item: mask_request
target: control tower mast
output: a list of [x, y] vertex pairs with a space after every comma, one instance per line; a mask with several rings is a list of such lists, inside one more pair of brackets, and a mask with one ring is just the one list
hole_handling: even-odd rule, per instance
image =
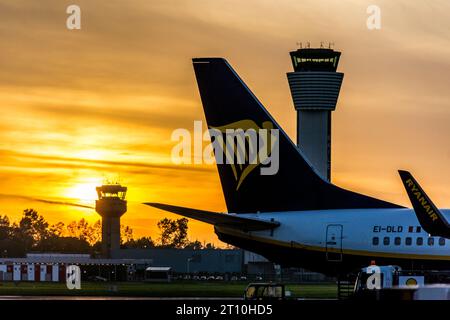
[[287, 74], [288, 79], [294, 106], [297, 111], [297, 145], [307, 157], [312, 165], [324, 179], [330, 181], [331, 177], [331, 112], [335, 110], [344, 74], [336, 71], [341, 53], [331, 49], [321, 48], [303, 48], [290, 53], [294, 71]]

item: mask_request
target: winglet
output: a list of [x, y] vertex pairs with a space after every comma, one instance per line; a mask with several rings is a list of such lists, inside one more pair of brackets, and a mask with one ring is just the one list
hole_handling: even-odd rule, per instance
[[411, 174], [409, 171], [399, 170], [399, 174], [418, 219], [423, 229], [430, 234], [434, 236], [439, 236], [449, 238], [450, 236], [450, 224], [439, 210], [433, 203]]

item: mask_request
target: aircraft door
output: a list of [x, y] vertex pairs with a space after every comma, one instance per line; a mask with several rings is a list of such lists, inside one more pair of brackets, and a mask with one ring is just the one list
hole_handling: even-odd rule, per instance
[[328, 225], [326, 232], [326, 257], [327, 261], [338, 262], [342, 261], [342, 248], [343, 226], [341, 225]]

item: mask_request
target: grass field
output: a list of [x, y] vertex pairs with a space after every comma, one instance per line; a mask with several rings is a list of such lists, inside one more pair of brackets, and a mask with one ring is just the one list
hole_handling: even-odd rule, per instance
[[[189, 282], [158, 283], [126, 282], [113, 283], [83, 282], [81, 285], [81, 290], [67, 290], [65, 283], [44, 283], [22, 282], [18, 283], [8, 282], [0, 282], [0, 295], [28, 295], [33, 296], [38, 295], [61, 296], [113, 296], [154, 297], [232, 297], [237, 298], [242, 297], [247, 284], [245, 283], [213, 282]], [[326, 298], [331, 299], [337, 297], [337, 288], [335, 284], [293, 284], [291, 285], [286, 285], [286, 289], [291, 291], [293, 297], [300, 298]]]

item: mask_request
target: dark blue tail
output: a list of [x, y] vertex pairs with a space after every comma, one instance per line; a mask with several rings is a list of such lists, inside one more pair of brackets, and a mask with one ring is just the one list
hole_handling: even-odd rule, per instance
[[218, 164], [218, 169], [227, 206], [229, 212], [238, 213], [334, 209], [369, 208], [389, 208], [400, 207], [394, 204], [356, 193], [340, 188], [322, 179], [305, 159], [302, 154], [227, 62], [221, 58], [194, 58], [193, 63], [206, 118], [209, 128], [216, 128], [220, 130], [240, 128], [244, 130], [251, 129], [271, 128], [278, 129], [279, 164], [277, 172], [271, 175], [262, 175], [260, 169], [266, 166], [265, 164], [249, 165]]

